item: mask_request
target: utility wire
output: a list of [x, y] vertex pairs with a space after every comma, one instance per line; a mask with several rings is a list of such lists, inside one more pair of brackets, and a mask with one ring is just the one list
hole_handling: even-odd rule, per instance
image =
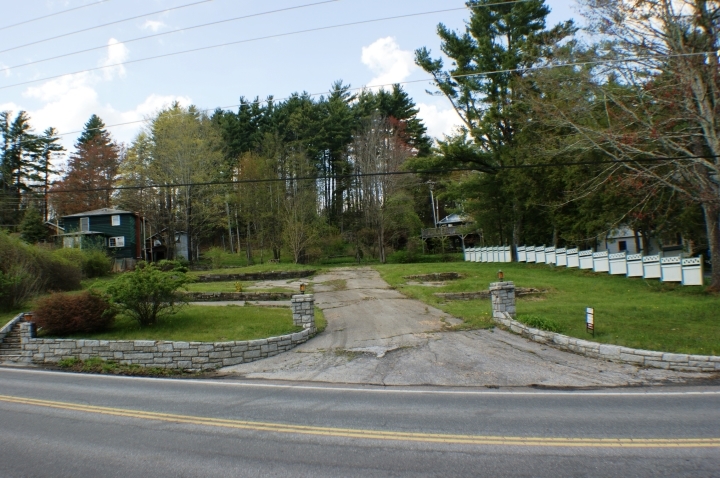
[[[290, 7], [252, 14], [186, 27], [170, 31], [138, 37], [132, 39], [119, 41], [125, 44], [167, 35], [220, 24], [245, 19], [309, 7], [330, 3], [334, 3], [341, 0], [327, 0], [313, 3]], [[101, 49], [107, 48], [107, 44], [89, 48], [47, 58], [33, 61], [13, 66], [2, 68], [6, 71], [53, 60]]]
[[63, 14], [77, 10], [107, 2], [108, 0], [100, 0], [93, 3], [80, 6], [68, 9], [58, 12], [38, 17], [20, 22], [2, 27], [0, 27], [0, 31], [12, 28], [18, 26], [30, 23], [47, 18]]
[[3, 53], [42, 43], [53, 40], [104, 27], [156, 14], [163, 13], [188, 7], [213, 1], [214, 0], [203, 0], [183, 5], [166, 9], [144, 14], [115, 21], [78, 30], [32, 42], [10, 48], [4, 50], [0, 50], [0, 53]]
[[[314, 181], [326, 179], [348, 179], [364, 177], [435, 174], [442, 174], [454, 172], [478, 172], [480, 168], [452, 168], [448, 169], [433, 169], [418, 171], [400, 171], [335, 175], [305, 176], [286, 178], [251, 179], [237, 180], [161, 184], [155, 184], [136, 186], [118, 186], [103, 188], [71, 189], [47, 190], [48, 193], [96, 192], [122, 190], [141, 190], [155, 188], [169, 188], [195, 186], [230, 185], [285, 182], [304, 181]], [[669, 157], [640, 158], [629, 160], [587, 161], [539, 164], [498, 166], [493, 168], [494, 170], [563, 167], [571, 166], [654, 162], [712, 158], [718, 157], [713, 155], [705, 156]], [[43, 188], [45, 185], [32, 185], [33, 188]]]
[[[8, 85], [0, 87], [0, 90], [58, 78], [65, 76], [95, 71], [124, 65], [137, 63], [189, 53], [204, 51], [217, 48], [234, 45], [269, 39], [327, 30], [391, 20], [414, 17], [461, 10], [465, 10], [466, 7], [453, 8], [400, 15], [359, 21], [314, 28], [276, 34], [229, 42], [191, 49], [174, 52], [107, 65], [80, 70], [74, 72], [51, 76]], [[509, 2], [503, 2], [499, 4], [488, 4], [484, 6], [500, 5]]]
[[[536, 67], [529, 67], [499, 70], [471, 73], [459, 75], [449, 75], [445, 78], [450, 78], [455, 79], [476, 76], [517, 72], [529, 72], [557, 68], [567, 67], [586, 66], [595, 64], [616, 63], [628, 63], [648, 59], [662, 57], [680, 57], [706, 55], [716, 53], [717, 52], [703, 52], [665, 55], [651, 55], [617, 59], [607, 59], [544, 65]], [[202, 113], [207, 113], [219, 109], [223, 110], [253, 104], [263, 104], [270, 101], [277, 102], [281, 102], [292, 98], [293, 95], [281, 98], [272, 98], [272, 100], [262, 100], [237, 104], [219, 106], [211, 108], [197, 110]], [[347, 91], [360, 91], [373, 88], [381, 88], [394, 86], [395, 84], [402, 85], [418, 83], [430, 81], [435, 81], [434, 78], [423, 78], [425, 79], [403, 81], [391, 83], [371, 85], [365, 85], [360, 87], [348, 88]], [[146, 122], [147, 120], [144, 119], [106, 125], [103, 128], [110, 128], [126, 126]], [[85, 130], [76, 130], [63, 133], [56, 133], [57, 137], [72, 135], [81, 133]], [[314, 97], [324, 95], [328, 92], [306, 94], [307, 96]], [[0, 87], [0, 89], [8, 88], [17, 85], [9, 85], [11, 86]]]

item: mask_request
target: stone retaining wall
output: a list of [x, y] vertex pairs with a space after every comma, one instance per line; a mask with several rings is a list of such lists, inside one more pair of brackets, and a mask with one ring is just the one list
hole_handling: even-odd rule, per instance
[[311, 276], [315, 274], [317, 270], [301, 270], [299, 271], [275, 271], [251, 273], [233, 274], [220, 274], [202, 275], [198, 276], [198, 282], [242, 281], [280, 280], [303, 278]]
[[21, 331], [21, 356], [17, 361], [29, 363], [56, 363], [64, 359], [74, 358], [82, 360], [98, 357], [104, 360], [111, 360], [120, 364], [136, 364], [142, 367], [155, 368], [180, 369], [194, 371], [213, 369], [255, 361], [287, 351], [309, 340], [316, 332], [314, 312], [314, 299], [312, 295], [303, 295], [293, 299], [293, 320], [295, 325], [304, 327], [302, 331], [277, 337], [245, 341], [215, 342], [179, 342], [144, 340], [99, 340], [35, 338], [33, 323], [23, 321], [24, 314], [18, 315], [11, 323], [20, 325]]
[[530, 327], [513, 319], [506, 313], [499, 313], [493, 317], [496, 322], [521, 335], [533, 341], [554, 346], [560, 349], [599, 359], [636, 365], [680, 371], [697, 372], [720, 372], [720, 356], [715, 356], [680, 354], [629, 348], [615, 345], [605, 344], [583, 340], [556, 333], [545, 331]]
[[490, 292], [492, 299], [492, 314], [494, 321], [519, 334], [533, 341], [554, 346], [562, 350], [570, 351], [581, 355], [604, 360], [627, 363], [638, 366], [642, 366], [689, 372], [720, 372], [720, 356], [713, 356], [680, 354], [636, 349], [588, 341], [534, 328], [515, 320], [515, 288], [513, 282], [499, 282], [490, 284]]
[[[486, 290], [484, 291], [449, 293], [434, 293], [433, 295], [439, 298], [447, 300], [464, 300], [487, 299], [490, 297], [490, 291]], [[515, 297], [543, 294], [548, 291], [531, 288], [523, 288], [519, 287], [515, 289]]]
[[276, 292], [188, 292], [183, 294], [190, 302], [235, 301], [274, 301], [291, 300], [293, 293]]

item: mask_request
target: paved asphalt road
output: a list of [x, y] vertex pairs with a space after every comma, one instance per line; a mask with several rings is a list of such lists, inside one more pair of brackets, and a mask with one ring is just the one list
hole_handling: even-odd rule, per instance
[[50, 476], [55, 477], [112, 476], [402, 476], [720, 476], [720, 386], [664, 387], [579, 391], [559, 391], [523, 389], [393, 388], [220, 380], [164, 380], [84, 375], [0, 367], [0, 477]]

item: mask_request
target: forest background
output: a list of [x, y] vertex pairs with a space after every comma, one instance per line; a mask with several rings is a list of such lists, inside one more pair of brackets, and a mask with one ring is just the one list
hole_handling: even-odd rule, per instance
[[91, 117], [62, 171], [56, 170], [64, 153], [52, 128], [35, 134], [26, 112], [0, 114], [2, 141], [0, 172], [0, 224], [6, 231], [22, 233], [29, 242], [41, 239], [37, 222], [105, 206], [140, 212], [153, 230], [172, 238], [177, 230], [188, 232], [192, 262], [199, 252], [224, 241], [226, 249], [253, 261], [289, 255], [296, 263], [334, 256], [374, 257], [382, 262], [401, 250], [405, 259], [421, 250], [420, 228], [434, 226], [430, 196], [439, 197], [439, 216], [455, 212], [471, 217], [481, 245], [522, 244], [593, 247], [622, 226], [661, 244], [682, 242], [687, 255], [703, 254], [712, 260], [712, 287], [720, 288], [720, 143], [716, 116], [720, 97], [718, 60], [720, 5], [702, 0], [583, 0], [587, 28], [580, 33], [572, 21], [550, 27], [544, 22], [549, 12], [543, 0], [500, 3], [488, 0], [467, 1], [469, 17], [464, 32], [438, 26], [444, 60], [423, 48], [416, 50], [416, 63], [434, 78], [432, 94], [445, 95], [463, 120], [463, 126], [452, 136], [437, 140], [428, 137], [412, 100], [398, 84], [389, 90], [353, 90], [338, 80], [322, 98], [300, 92], [283, 101], [241, 98], [239, 110], [209, 112], [173, 104], [154, 115], [130, 145], [117, 144], [99, 117]]

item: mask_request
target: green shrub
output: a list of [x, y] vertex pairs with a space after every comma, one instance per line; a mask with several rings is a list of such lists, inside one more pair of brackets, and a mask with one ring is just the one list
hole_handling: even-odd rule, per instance
[[53, 255], [68, 261], [81, 269], [82, 273], [85, 278], [94, 278], [109, 275], [112, 269], [112, 260], [102, 249], [94, 248], [87, 249], [71, 248], [62, 248], [53, 252]]
[[218, 269], [224, 265], [228, 258], [228, 253], [221, 248], [217, 247], [212, 247], [203, 254], [205, 258], [209, 259], [213, 268]]
[[529, 326], [542, 330], [558, 333], [562, 332], [562, 326], [550, 319], [545, 318], [533, 315], [526, 316], [518, 316], [518, 321], [519, 321]]
[[136, 320], [142, 326], [147, 326], [156, 323], [159, 317], [175, 313], [186, 301], [183, 295], [176, 292], [192, 280], [178, 263], [163, 261], [158, 265], [151, 263], [139, 262], [134, 271], [125, 273], [117, 277], [107, 289], [113, 303], [124, 313]]
[[43, 275], [46, 279], [44, 289], [50, 291], [69, 291], [81, 289], [82, 272], [80, 268], [69, 261], [60, 258], [47, 255], [47, 257], [42, 257], [40, 261]]
[[53, 334], [91, 333], [103, 331], [112, 326], [115, 317], [115, 313], [108, 301], [98, 294], [87, 291], [77, 294], [65, 294], [59, 293], [53, 294], [40, 300], [34, 312], [34, 321], [40, 330], [46, 333]]
[[44, 252], [0, 231], [0, 309], [11, 310], [19, 307], [32, 297], [43, 290], [45, 286], [45, 280], [36, 258]]

